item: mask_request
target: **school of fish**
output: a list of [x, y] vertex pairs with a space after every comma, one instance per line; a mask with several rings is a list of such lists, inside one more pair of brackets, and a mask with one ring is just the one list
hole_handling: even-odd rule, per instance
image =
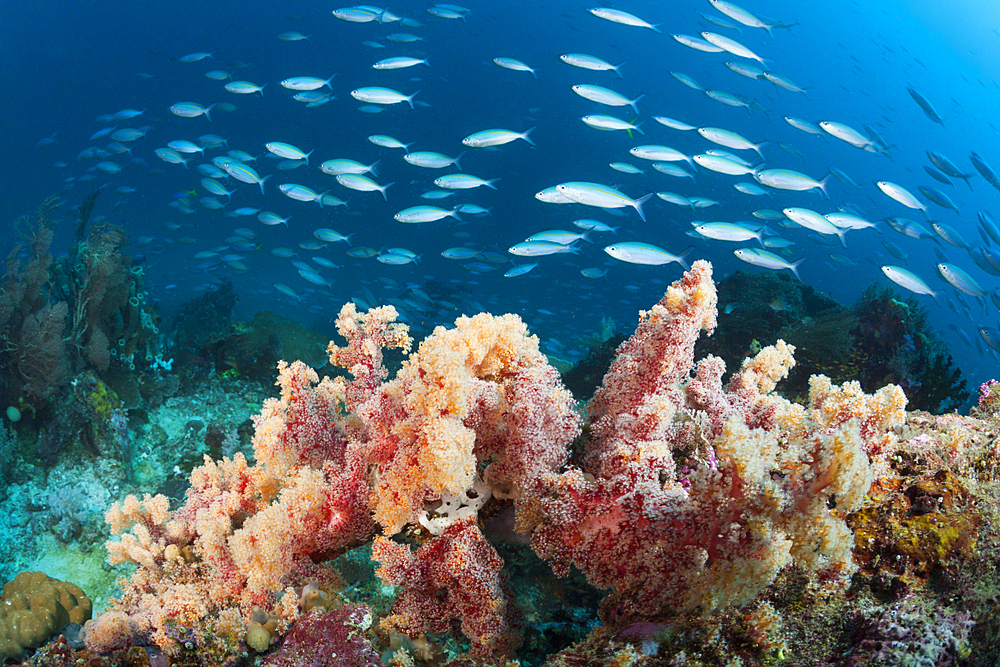
[[[767, 54], [775, 40], [796, 40], [797, 17], [768, 18], [725, 0], [697, 0], [698, 27], [673, 32], [671, 8], [643, 17], [618, 8], [595, 7], [567, 17], [602, 35], [544, 61], [523, 54], [515, 39], [506, 53], [473, 54], [496, 82], [497, 94], [536, 101], [508, 117], [467, 117], [458, 102], [466, 91], [448, 87], [460, 64], [444, 56], [427, 34], [489, 32], [493, 13], [530, 11], [439, 3], [406, 11], [366, 5], [333, 9], [325, 19], [344, 23], [353, 48], [374, 54], [366, 71], [339, 71], [335, 53], [266, 81], [236, 59], [254, 54], [196, 51], [171, 60], [219, 85], [216, 96], [192, 98], [179, 86], [167, 108], [129, 108], [106, 114], [74, 160], [62, 163], [70, 183], [98, 180], [124, 198], [137, 195], [125, 178], [136, 165], [153, 166], [184, 187], [157, 194], [172, 211], [165, 228], [197, 264], [195, 292], [235, 277], [265, 273], [272, 278], [264, 291], [311, 312], [329, 312], [349, 298], [365, 307], [393, 302], [408, 321], [434, 323], [496, 305], [494, 278], [522, 281], [525, 290], [563, 293], [585, 301], [643, 305], [695, 257], [707, 257], [722, 267], [746, 265], [795, 275], [858, 271], [865, 263], [900, 288], [950, 309], [958, 319], [948, 327], [977, 355], [996, 360], [1000, 301], [1000, 229], [971, 195], [985, 184], [1000, 191], [987, 151], [947, 156], [948, 145], [928, 147], [921, 174], [895, 161], [894, 128], [813, 108], [809, 118], [801, 118], [822, 78], [793, 82]], [[899, 105], [915, 104], [927, 121], [943, 130], [953, 122], [932, 91], [901, 81]], [[239, 126], [264, 98], [286, 98], [286, 115], [263, 135], [249, 139]], [[567, 134], [587, 159], [566, 163], [561, 173], [540, 177], [531, 165], [550, 159], [556, 133]], [[857, 160], [871, 160], [883, 176], [868, 182], [822, 158], [835, 146], [849, 146]], [[648, 32], [670, 55], [665, 64], [628, 48], [628, 39]], [[558, 127], [538, 112], [556, 92], [570, 94]], [[285, 31], [269, 36], [296, 50], [321, 46], [305, 32]], [[197, 241], [199, 228], [211, 225], [232, 229], [223, 243], [206, 246]], [[565, 312], [534, 308], [553, 331], [566, 329]], [[913, 243], [932, 244], [936, 262], [911, 261]], [[582, 352], [553, 336], [548, 352], [572, 359]], [[527, 214], [513, 221], [499, 214], [509, 201]], [[668, 86], [678, 102], [666, 105], [651, 90]], [[151, 251], [165, 241], [143, 235], [136, 244]], [[757, 86], [753, 95], [724, 90], [746, 85]], [[467, 280], [454, 279], [454, 261], [468, 272]], [[434, 141], [426, 140], [421, 124], [435, 125]], [[791, 127], [800, 142], [778, 141]], [[525, 291], [520, 305], [531, 312], [531, 295]], [[697, 61], [697, 78], [680, 70]], [[55, 135], [38, 142], [41, 148], [56, 143]], [[521, 234], [527, 219], [538, 229]], [[955, 186], [965, 181], [969, 197]]]

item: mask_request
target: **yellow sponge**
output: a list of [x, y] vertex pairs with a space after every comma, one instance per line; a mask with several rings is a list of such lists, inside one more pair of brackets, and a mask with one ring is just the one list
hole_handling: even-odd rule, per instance
[[41, 572], [22, 572], [4, 586], [0, 595], [0, 660], [8, 658], [21, 658], [26, 648], [37, 648], [51, 635], [72, 622], [82, 624], [91, 617], [92, 604], [81, 589], [73, 584], [51, 578]]

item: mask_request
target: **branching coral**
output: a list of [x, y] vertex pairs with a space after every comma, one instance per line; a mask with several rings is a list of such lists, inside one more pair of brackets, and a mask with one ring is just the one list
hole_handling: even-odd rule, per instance
[[[629, 621], [651, 614], [708, 611], [749, 600], [791, 562], [838, 582], [855, 569], [844, 514], [858, 507], [871, 483], [873, 468], [894, 444], [889, 429], [902, 422], [905, 397], [896, 386], [866, 396], [854, 382], [837, 387], [821, 375], [813, 379], [808, 406], [794, 405], [772, 392], [793, 363], [792, 347], [780, 342], [749, 359], [724, 387], [725, 363], [713, 356], [694, 363], [694, 344], [703, 329], [715, 328], [716, 296], [709, 263], [697, 262], [650, 311], [642, 313], [636, 333], [625, 343], [586, 410], [592, 424], [580, 459], [571, 459], [571, 446], [583, 429], [572, 399], [518, 316], [461, 316], [452, 329], [436, 328], [390, 381], [382, 364], [382, 347], [409, 348], [409, 337], [390, 306], [360, 314], [352, 304], [342, 308], [337, 324], [348, 345], [330, 345], [331, 362], [349, 370], [354, 378], [323, 379], [301, 362], [279, 365], [280, 398], [267, 400], [255, 424], [255, 466], [238, 457], [196, 468], [184, 507], [165, 517], [158, 499], [128, 502], [111, 516], [117, 530], [134, 527], [108, 550], [141, 564], [106, 623], [120, 628], [122, 612], [130, 614], [131, 641], [153, 641], [172, 651], [168, 621], [197, 629], [217, 615], [274, 613], [279, 633], [297, 617], [295, 588], [310, 577], [332, 576], [318, 562], [372, 539], [382, 581], [399, 587], [396, 601], [382, 628], [412, 636], [461, 626], [475, 659], [496, 660], [508, 655], [519, 639], [517, 614], [504, 589], [503, 560], [481, 531], [477, 514], [493, 498], [514, 501], [518, 528], [561, 575], [575, 564], [595, 586], [612, 591], [602, 608], [606, 622]], [[103, 615], [87, 638], [101, 635]]]
[[[859, 505], [872, 481], [870, 457], [884, 450], [883, 431], [902, 422], [905, 399], [898, 388], [885, 388], [875, 397], [864, 396], [854, 384], [838, 389], [818, 375], [806, 410], [770, 393], [792, 363], [792, 349], [780, 342], [747, 361], [724, 389], [720, 381], [726, 367], [712, 356], [694, 366], [691, 351], [701, 329], [714, 327], [715, 295], [708, 264], [698, 261], [649, 313], [643, 313], [636, 334], [623, 345], [602, 386], [588, 407], [594, 423], [583, 470], [549, 476], [553, 490], [542, 502], [544, 522], [534, 530], [533, 545], [562, 572], [576, 564], [594, 585], [615, 591], [603, 608], [608, 620], [666, 611], [711, 611], [727, 604], [746, 602], [771, 581], [779, 569], [795, 560], [808, 569], [843, 574], [853, 571], [851, 536], [841, 517]], [[694, 452], [681, 470], [675, 456], [683, 451]]]

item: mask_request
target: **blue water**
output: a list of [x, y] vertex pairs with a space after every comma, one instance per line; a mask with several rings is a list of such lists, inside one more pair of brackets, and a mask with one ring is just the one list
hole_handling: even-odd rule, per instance
[[[239, 293], [241, 318], [265, 308], [330, 332], [339, 305], [355, 297], [397, 303], [419, 332], [481, 310], [520, 313], [545, 342], [543, 348], [571, 359], [583, 350], [577, 341], [609, 316], [630, 332], [639, 309], [648, 308], [681, 272], [679, 264], [651, 267], [619, 263], [601, 250], [612, 241], [643, 241], [714, 262], [717, 280], [748, 266], [733, 257], [734, 244], [690, 238], [690, 221], [752, 221], [751, 211], [801, 205], [825, 213], [848, 201], [873, 220], [900, 215], [927, 224], [922, 214], [895, 203], [875, 188], [874, 180], [938, 187], [956, 201], [962, 216], [927, 202], [932, 217], [953, 227], [973, 246], [984, 243], [976, 229], [977, 211], [1000, 213], [998, 193], [977, 174], [970, 184], [941, 185], [924, 174], [927, 150], [940, 152], [971, 173], [970, 149], [1000, 168], [995, 117], [998, 87], [990, 67], [1000, 52], [1000, 18], [984, 3], [949, 4], [947, 13], [933, 2], [743, 2], [745, 9], [795, 27], [791, 30], [727, 29], [712, 25], [700, 15], [720, 16], [707, 1], [623, 2], [614, 5], [662, 27], [662, 33], [600, 20], [578, 2], [467, 2], [467, 21], [434, 18], [422, 2], [397, 2], [388, 9], [424, 25], [347, 23], [331, 16], [329, 3], [153, 3], [59, 2], [5, 3], [2, 9], [0, 83], [5, 152], [0, 184], [0, 217], [6, 229], [50, 194], [63, 193], [65, 217], [56, 243], [63, 251], [72, 240], [71, 208], [97, 187], [107, 184], [94, 213], [125, 226], [146, 269], [148, 289], [168, 319], [175, 307], [213, 284], [230, 279]], [[965, 252], [933, 239], [911, 240], [887, 228], [849, 232], [846, 247], [818, 243], [804, 230], [770, 225], [790, 241], [802, 280], [849, 304], [872, 282], [889, 284], [878, 267], [903, 263], [883, 251], [882, 238], [909, 253], [905, 265], [940, 293], [940, 305], [923, 295], [934, 329], [950, 346], [971, 387], [996, 375], [996, 355], [981, 344], [975, 327], [998, 325], [991, 300], [960, 295], [935, 274], [936, 248], [990, 291], [1000, 282], [977, 267]], [[829, 178], [830, 202], [818, 194], [777, 191], [770, 197], [751, 197], [733, 190], [733, 183], [750, 180], [699, 170], [695, 182], [667, 177], [627, 153], [639, 143], [665, 144], [692, 155], [714, 146], [693, 132], [677, 132], [651, 120], [654, 115], [733, 130], [756, 142], [764, 140], [767, 166], [794, 169], [821, 180], [835, 166], [861, 185], [860, 191]], [[196, 140], [207, 132], [224, 136], [230, 147], [261, 156], [255, 166], [268, 179], [263, 197], [256, 185], [229, 181], [236, 192], [226, 210], [248, 205], [291, 217], [289, 228], [264, 226], [253, 217], [233, 218], [197, 205], [189, 216], [167, 206], [179, 192], [200, 188], [196, 154], [186, 168], [159, 160], [153, 151], [176, 139]], [[523, 131], [531, 127], [535, 148], [520, 140], [493, 150], [469, 149], [461, 160], [464, 172], [498, 181], [496, 191], [481, 187], [435, 203], [420, 198], [446, 170], [421, 169], [403, 162], [402, 151], [376, 147], [366, 137], [385, 133], [423, 150], [459, 155], [463, 136], [492, 127]], [[499, 253], [536, 231], [571, 227], [578, 218], [594, 218], [620, 228], [617, 235], [597, 234], [576, 253], [512, 261], [539, 265], [521, 277], [503, 278], [511, 263], [481, 274], [440, 256], [442, 249], [466, 245]], [[630, 198], [665, 190], [717, 199], [721, 205], [693, 213], [653, 198], [646, 206], [646, 224], [632, 211], [539, 203], [534, 193], [563, 181], [591, 181], [619, 186]], [[320, 255], [340, 265], [338, 269], [315, 267], [331, 284], [329, 290], [306, 282], [288, 261], [270, 255], [272, 247], [297, 247], [322, 226], [349, 235], [354, 245], [407, 248], [421, 255], [419, 264], [396, 266], [346, 256], [344, 243], [296, 254], [301, 262]], [[726, 60], [757, 64], [726, 53], [702, 53], [678, 44], [670, 33], [698, 34], [705, 29], [727, 35], [768, 59], [765, 67], [808, 89], [808, 96], [740, 76], [723, 66]], [[128, 107], [146, 111], [119, 127], [151, 126], [128, 155], [73, 161], [83, 149], [108, 143], [87, 139], [103, 126], [94, 119]], [[806, 134], [787, 125], [782, 116], [872, 126], [891, 147], [888, 157], [860, 150], [831, 137]], [[386, 193], [348, 191], [317, 167], [334, 156], [379, 163], [378, 183], [395, 182]], [[471, 202], [491, 209], [491, 215], [405, 226], [391, 216], [410, 205], [451, 206]], [[192, 257], [206, 249], [229, 253], [225, 241], [238, 226], [252, 229], [258, 248], [244, 253], [249, 273]], [[291, 76], [330, 77], [336, 101], [308, 109], [277, 83]], [[416, 96], [416, 109], [398, 103], [377, 114], [362, 113], [349, 91], [362, 86], [386, 86]], [[632, 98], [644, 93], [636, 115], [627, 107], [604, 107], [573, 94], [571, 84], [601, 84]], [[704, 87], [752, 97], [767, 113], [724, 106], [674, 80], [669, 71], [687, 73]], [[349, 200], [349, 208], [322, 208], [281, 195], [279, 183], [298, 183]], [[263, 147], [269, 141], [287, 142], [313, 153], [309, 166], [281, 172]], [[231, 94], [204, 74], [211, 69], [235, 70], [234, 61], [246, 64], [233, 77], [267, 85], [263, 96]], [[578, 119], [595, 112], [641, 122], [646, 137], [590, 129]], [[622, 76], [570, 67], [557, 58], [567, 52], [590, 54], [622, 66]], [[235, 112], [213, 110], [212, 119], [176, 117], [167, 107], [179, 101], [235, 104]], [[430, 65], [392, 71], [373, 71], [372, 63], [395, 54], [428, 58]], [[908, 84], [921, 92], [945, 119], [943, 128], [929, 120], [905, 91]], [[122, 163], [122, 173], [81, 181], [100, 159]], [[536, 69], [538, 78], [492, 64], [500, 56], [520, 59]], [[620, 160], [646, 169], [640, 176], [616, 172], [607, 165]], [[385, 35], [409, 31], [425, 41], [394, 45]], [[311, 35], [308, 42], [285, 42], [276, 36], [289, 30]], [[408, 287], [415, 286], [444, 306], [416, 301]], [[201, 50], [213, 58], [186, 64], [176, 59]], [[274, 283], [287, 284], [302, 297], [297, 301], [275, 291]], [[583, 278], [581, 268], [608, 269], [602, 280]], [[849, 256], [855, 269], [830, 261], [830, 252]], [[37, 148], [36, 142], [55, 133], [55, 144]], [[801, 152], [803, 159], [778, 148], [779, 141]], [[974, 345], [965, 343], [949, 326], [961, 328]], [[227, 149], [206, 150], [208, 159]]]

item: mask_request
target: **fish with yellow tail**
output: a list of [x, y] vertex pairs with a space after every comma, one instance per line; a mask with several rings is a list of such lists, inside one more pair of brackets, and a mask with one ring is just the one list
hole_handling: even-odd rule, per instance
[[642, 206], [655, 193], [650, 193], [642, 197], [633, 200], [612, 187], [596, 183], [582, 182], [566, 182], [556, 186], [557, 192], [567, 198], [578, 203], [601, 208], [622, 208], [630, 205], [636, 210], [642, 220], [646, 221]]

